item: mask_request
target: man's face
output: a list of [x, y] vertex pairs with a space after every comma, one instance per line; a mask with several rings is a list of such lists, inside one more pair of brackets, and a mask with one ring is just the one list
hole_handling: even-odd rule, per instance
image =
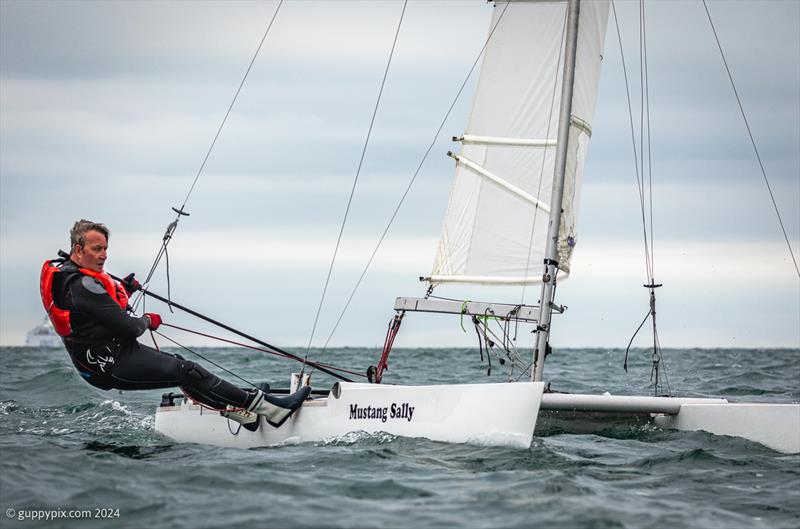
[[107, 252], [108, 246], [106, 237], [98, 231], [90, 230], [84, 235], [85, 243], [83, 246], [75, 245], [72, 256], [74, 261], [81, 267], [98, 272], [102, 272], [107, 256]]

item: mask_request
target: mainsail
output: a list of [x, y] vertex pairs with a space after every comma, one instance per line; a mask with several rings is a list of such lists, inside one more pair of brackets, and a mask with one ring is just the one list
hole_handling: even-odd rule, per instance
[[[467, 130], [461, 138], [461, 154], [451, 154], [456, 160], [456, 173], [432, 274], [427, 280], [431, 283], [528, 284], [541, 282], [549, 217], [559, 119], [558, 115], [564, 57], [566, 1], [497, 1]], [[577, 241], [577, 214], [583, 165], [590, 137], [608, 15], [608, 1], [582, 2], [580, 11], [574, 89], [561, 223], [558, 242], [559, 268], [568, 274], [571, 255]]]

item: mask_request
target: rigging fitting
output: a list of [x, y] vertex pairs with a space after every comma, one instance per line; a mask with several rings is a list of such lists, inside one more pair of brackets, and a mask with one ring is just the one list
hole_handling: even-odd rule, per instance
[[405, 315], [405, 311], [398, 311], [391, 321], [386, 336], [382, 353], [377, 366], [369, 366], [367, 372], [367, 376], [370, 383], [381, 383], [383, 372], [388, 369], [388, 358], [392, 348], [395, 339], [400, 327], [402, 320]]

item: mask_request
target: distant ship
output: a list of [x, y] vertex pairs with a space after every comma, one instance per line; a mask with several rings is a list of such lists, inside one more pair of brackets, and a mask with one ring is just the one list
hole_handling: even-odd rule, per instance
[[62, 347], [63, 343], [60, 337], [55, 331], [48, 317], [45, 317], [44, 321], [27, 332], [26, 341], [26, 346], [50, 348]]

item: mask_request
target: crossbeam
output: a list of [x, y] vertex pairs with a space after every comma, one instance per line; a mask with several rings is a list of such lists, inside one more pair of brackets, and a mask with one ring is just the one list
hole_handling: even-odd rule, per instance
[[520, 305], [467, 301], [458, 301], [434, 299], [397, 297], [394, 308], [398, 311], [409, 311], [476, 316], [491, 316], [507, 320], [517, 320], [525, 322], [535, 322], [538, 314], [538, 306]]
[[678, 414], [684, 404], [712, 404], [717, 405], [729, 403], [724, 399], [632, 396], [592, 395], [577, 394], [547, 393], [542, 397], [541, 410], [553, 410], [614, 413], [653, 413]]

